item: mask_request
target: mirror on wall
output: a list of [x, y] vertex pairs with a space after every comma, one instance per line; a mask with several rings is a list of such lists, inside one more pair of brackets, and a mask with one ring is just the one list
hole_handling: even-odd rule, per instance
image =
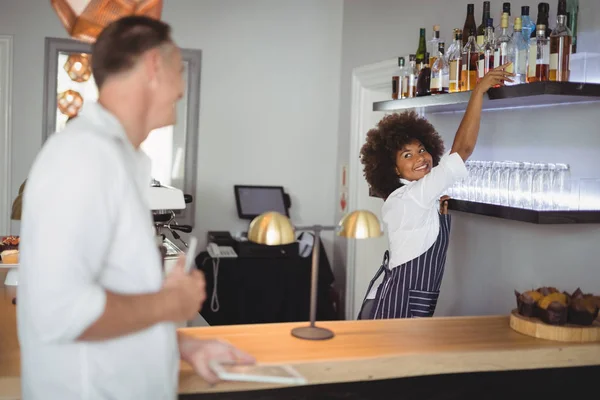
[[[152, 177], [165, 185], [176, 187], [195, 197], [196, 193], [197, 147], [200, 84], [201, 50], [182, 49], [184, 64], [184, 77], [186, 85], [184, 96], [177, 104], [177, 124], [152, 131], [141, 147], [152, 160]], [[97, 101], [98, 93], [91, 68], [91, 48], [89, 44], [69, 39], [46, 38], [45, 49], [45, 81], [43, 141], [55, 132], [61, 131], [65, 126], [69, 118], [77, 115], [88, 103]], [[191, 203], [186, 209], [176, 213], [178, 223], [194, 226], [195, 203]]]

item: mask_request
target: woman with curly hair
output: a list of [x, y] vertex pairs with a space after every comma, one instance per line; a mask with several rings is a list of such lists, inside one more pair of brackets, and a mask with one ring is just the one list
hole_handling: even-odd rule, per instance
[[[447, 213], [447, 202], [442, 198], [443, 205], [440, 211], [440, 199], [444, 192], [457, 181], [467, 176], [465, 162], [472, 153], [478, 137], [483, 99], [488, 89], [496, 85], [501, 85], [513, 75], [505, 70], [506, 64], [487, 73], [472, 92], [465, 114], [457, 131], [450, 152], [444, 155], [444, 142], [430, 123], [413, 112], [407, 112], [385, 116], [367, 135], [366, 141], [361, 150], [361, 161], [364, 167], [364, 175], [373, 193], [383, 199], [382, 218], [388, 234], [389, 250], [385, 252], [383, 262], [370, 284], [359, 315], [359, 319], [372, 319], [430, 317], [435, 311], [444, 269], [450, 229], [450, 217]], [[374, 283], [383, 272], [385, 277], [378, 287], [374, 287]]]

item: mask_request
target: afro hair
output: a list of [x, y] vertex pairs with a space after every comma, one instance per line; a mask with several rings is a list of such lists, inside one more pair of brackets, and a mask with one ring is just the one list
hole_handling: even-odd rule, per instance
[[405, 111], [407, 112], [390, 114], [381, 119], [376, 126], [367, 133], [366, 141], [361, 149], [360, 156], [363, 167], [363, 172], [372, 194], [385, 200], [390, 194], [403, 185], [399, 180], [396, 171], [396, 159], [397, 153], [405, 145], [418, 140], [432, 156], [434, 167], [438, 164], [444, 152], [444, 145], [440, 136], [429, 122], [413, 111]]

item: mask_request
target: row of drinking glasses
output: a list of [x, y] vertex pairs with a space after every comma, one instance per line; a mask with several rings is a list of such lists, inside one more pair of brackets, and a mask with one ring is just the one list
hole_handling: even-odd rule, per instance
[[539, 163], [507, 161], [467, 161], [466, 166], [469, 172], [468, 177], [456, 183], [448, 193], [451, 197], [462, 200], [536, 210], [557, 210], [570, 208], [569, 200], [571, 192], [571, 172], [568, 164]]

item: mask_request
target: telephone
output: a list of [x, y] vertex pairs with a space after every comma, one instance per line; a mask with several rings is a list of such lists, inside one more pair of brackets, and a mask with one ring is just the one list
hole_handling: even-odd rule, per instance
[[212, 258], [234, 258], [238, 257], [232, 246], [219, 246], [214, 243], [208, 243], [207, 248], [208, 255]]

